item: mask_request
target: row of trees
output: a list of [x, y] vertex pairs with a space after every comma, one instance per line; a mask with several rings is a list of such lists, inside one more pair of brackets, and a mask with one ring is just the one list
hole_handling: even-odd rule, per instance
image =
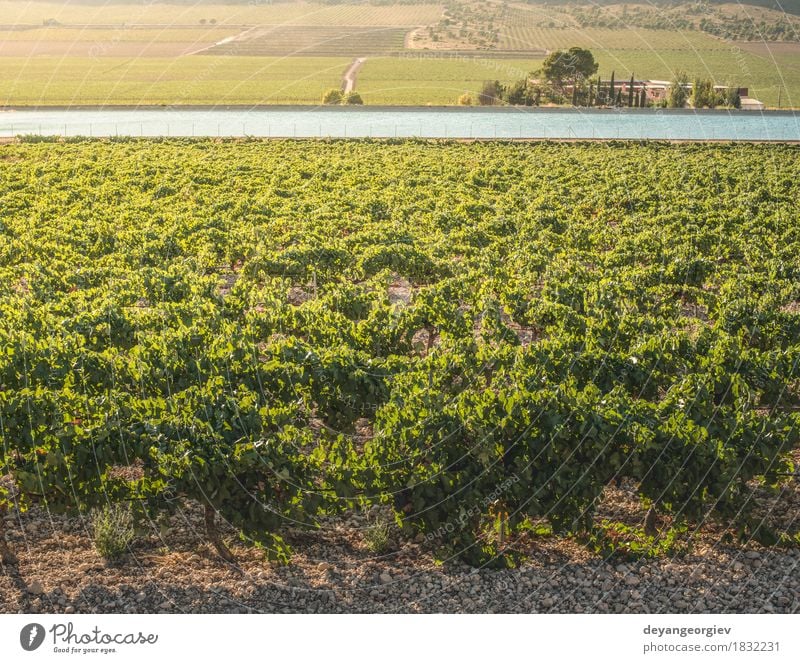
[[690, 87], [689, 78], [685, 72], [679, 71], [676, 75], [668, 94], [662, 105], [671, 108], [682, 108], [686, 106], [688, 101], [695, 108], [715, 108], [719, 107], [740, 108], [741, 102], [738, 87], [731, 85], [719, 90], [715, 89], [713, 80], [696, 78]]
[[[507, 85], [496, 80], [484, 82], [481, 91], [475, 100], [468, 92], [459, 98], [459, 105], [470, 105], [476, 102], [480, 105], [493, 105], [501, 103], [512, 105], [537, 106], [543, 103], [568, 104], [574, 106], [643, 108], [653, 104], [643, 85], [637, 88], [634, 74], [626, 84], [616, 81], [614, 70], [607, 84], [598, 76], [594, 78], [599, 68], [590, 50], [574, 47], [566, 51], [555, 51], [547, 57], [540, 68], [529, 76]], [[665, 97], [655, 103], [661, 107], [682, 108], [690, 101], [694, 108], [740, 107], [738, 88], [729, 86], [723, 90], [715, 90], [713, 80], [697, 78], [691, 87], [688, 82], [688, 76], [683, 72], [678, 72]]]

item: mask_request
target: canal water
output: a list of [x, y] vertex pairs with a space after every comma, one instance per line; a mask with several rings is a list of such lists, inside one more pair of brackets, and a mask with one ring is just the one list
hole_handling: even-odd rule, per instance
[[800, 113], [791, 112], [647, 110], [493, 108], [359, 107], [277, 107], [264, 108], [166, 108], [0, 110], [0, 138], [33, 134], [67, 136], [147, 136], [298, 137], [366, 138], [371, 137], [574, 139], [758, 140], [800, 141]]

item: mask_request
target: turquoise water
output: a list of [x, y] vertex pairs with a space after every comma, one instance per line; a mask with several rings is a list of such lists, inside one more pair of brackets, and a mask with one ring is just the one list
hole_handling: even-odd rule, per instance
[[268, 109], [146, 109], [102, 110], [65, 109], [53, 110], [13, 110], [0, 112], [0, 137], [30, 134], [70, 136], [111, 136], [338, 137], [523, 138], [589, 138], [727, 140], [800, 140], [800, 115], [791, 112], [699, 111], [541, 109], [385, 108], [275, 107]]

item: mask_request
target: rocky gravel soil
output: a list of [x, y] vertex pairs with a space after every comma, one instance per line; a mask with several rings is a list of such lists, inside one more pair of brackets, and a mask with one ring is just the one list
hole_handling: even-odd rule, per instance
[[[204, 540], [201, 509], [188, 507], [173, 518], [170, 528], [139, 536], [123, 559], [107, 564], [93, 548], [89, 521], [50, 515], [39, 509], [5, 516], [6, 536], [19, 558], [17, 566], [4, 566], [0, 575], [0, 612], [51, 613], [242, 613], [251, 612], [322, 613], [471, 612], [482, 613], [545, 612], [564, 613], [800, 613], [800, 550], [793, 548], [762, 548], [757, 545], [722, 544], [722, 531], [707, 527], [696, 534], [686, 555], [629, 562], [601, 558], [574, 540], [540, 536], [527, 543], [525, 562], [517, 569], [474, 569], [457, 561], [440, 560], [421, 536], [406, 539], [394, 530], [381, 554], [370, 553], [367, 533], [375, 514], [357, 514], [328, 522], [318, 530], [287, 534], [295, 552], [290, 565], [278, 566], [265, 561], [263, 553], [242, 544], [229, 531], [227, 540], [237, 559], [237, 568], [225, 563]], [[780, 523], [790, 526], [799, 512], [798, 492], [795, 487], [766, 510]], [[605, 513], [624, 519], [626, 510], [635, 508], [620, 490]]]

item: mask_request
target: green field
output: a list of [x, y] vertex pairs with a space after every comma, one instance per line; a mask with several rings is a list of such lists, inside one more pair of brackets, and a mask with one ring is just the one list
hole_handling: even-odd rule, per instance
[[[688, 51], [650, 51], [634, 49], [618, 50], [594, 50], [594, 54], [600, 65], [600, 74], [607, 79], [613, 70], [618, 80], [635, 75], [643, 78], [670, 80], [678, 69], [683, 69], [691, 76], [712, 77], [721, 84], [732, 83], [750, 88], [750, 94], [769, 105], [776, 106], [780, 88], [783, 107], [800, 106], [800, 65], [793, 54], [774, 54], [774, 60], [737, 49], [732, 50], [696, 52]], [[516, 80], [540, 66], [541, 60], [491, 59], [491, 52], [484, 58], [443, 57], [375, 58], [368, 59], [359, 73], [357, 87], [366, 103], [431, 104], [454, 104], [463, 92], [477, 93], [485, 80], [496, 79], [504, 83]]]
[[[325, 89], [339, 86], [351, 59], [347, 57], [232, 57], [200, 55], [180, 58], [4, 58], [0, 76], [0, 104], [201, 104], [318, 103]], [[462, 57], [369, 57], [358, 74], [357, 88], [367, 104], [435, 105], [455, 103], [464, 92], [476, 95], [485, 80], [515, 81], [539, 67], [540, 59], [502, 59]], [[721, 83], [730, 82], [749, 87], [751, 96], [776, 106], [780, 87], [783, 107], [800, 104], [800, 68], [792, 54], [775, 54], [773, 62], [765, 57], [741, 51], [713, 51], [702, 53], [663, 53], [632, 50], [612, 50], [596, 53], [604, 78], [614, 70], [618, 80], [634, 74], [652, 79], [670, 79], [678, 67], [692, 75], [711, 76]]]
[[683, 69], [692, 77], [712, 78], [721, 84], [731, 83], [749, 88], [750, 95], [771, 106], [777, 106], [780, 88], [781, 92], [782, 107], [800, 106], [800, 63], [796, 54], [780, 53], [767, 57], [749, 53], [735, 46], [723, 51], [710, 51], [652, 52], [633, 50], [619, 50], [599, 51], [595, 53], [603, 73], [607, 76], [613, 68], [618, 78], [627, 78], [633, 73], [644, 78], [670, 80], [676, 70]]
[[[0, 0], [0, 24], [36, 26], [30, 29], [0, 30], [0, 104], [220, 104], [317, 103], [326, 89], [342, 86], [342, 73], [355, 58], [368, 58], [357, 76], [356, 89], [368, 104], [434, 105], [454, 104], [465, 91], [475, 97], [485, 80], [518, 81], [540, 65], [540, 50], [585, 46], [600, 63], [600, 76], [672, 80], [678, 70], [722, 83], [749, 87], [750, 95], [771, 106], [800, 106], [800, 44], [737, 44], [698, 29], [705, 9], [673, 4], [663, 15], [651, 6], [587, 6], [465, 2], [446, 8], [437, 4], [403, 5], [283, 3], [175, 5], [16, 3]], [[733, 5], [714, 5], [709, 11], [720, 27], [747, 24], [748, 12]], [[752, 16], [774, 27], [782, 20], [779, 12], [758, 8]], [[39, 28], [49, 18], [74, 25]]]
[[447, 105], [454, 104], [464, 92], [476, 96], [485, 80], [489, 79], [510, 82], [521, 78], [541, 64], [541, 60], [525, 59], [491, 59], [489, 52], [486, 58], [458, 57], [436, 57], [368, 58], [358, 75], [357, 88], [366, 104], [392, 104]]
[[318, 103], [326, 89], [340, 85], [342, 75], [350, 62], [349, 58], [267, 58], [192, 56], [177, 59], [165, 58], [120, 59], [113, 58], [5, 58], [0, 73], [0, 104], [248, 104], [271, 103]]
[[[339, 545], [330, 516], [382, 506], [442, 559], [457, 557], [476, 565], [517, 564], [541, 546], [540, 536], [567, 535], [599, 556], [671, 557], [688, 549], [698, 528], [711, 522], [713, 536], [798, 546], [792, 454], [800, 443], [800, 231], [797, 224], [800, 148], [780, 145], [531, 144], [398, 141], [114, 140], [37, 141], [0, 144], [0, 447], [1, 505], [13, 507], [8, 490], [51, 511], [80, 513], [115, 502], [152, 521], [169, 512], [205, 506], [207, 539], [225, 551], [213, 525], [216, 514], [264, 552], [287, 561], [289, 544], [304, 545], [301, 529], [326, 526], [326, 545]], [[598, 508], [614, 483], [625, 485], [626, 508], [605, 519]], [[769, 485], [776, 501], [773, 515], [756, 510]]]

